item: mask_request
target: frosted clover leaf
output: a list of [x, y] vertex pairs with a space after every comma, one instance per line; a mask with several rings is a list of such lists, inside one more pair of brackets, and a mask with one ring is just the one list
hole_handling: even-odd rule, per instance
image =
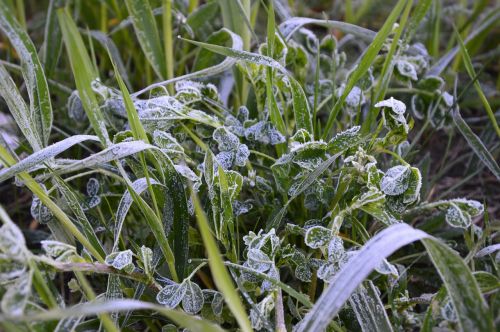
[[218, 127], [213, 133], [213, 138], [218, 144], [219, 153], [216, 156], [217, 161], [219, 162], [223, 169], [227, 170], [233, 167], [234, 165], [239, 166], [244, 166], [246, 163], [250, 154], [248, 147], [244, 144], [240, 144], [239, 138], [234, 134], [229, 131], [224, 127]]
[[316, 249], [322, 247], [327, 246], [332, 237], [332, 232], [328, 229], [321, 226], [315, 226], [307, 229], [305, 236], [305, 244], [311, 248]]
[[405, 134], [407, 134], [409, 130], [409, 127], [407, 123], [404, 115], [406, 111], [406, 105], [402, 102], [392, 97], [390, 98], [379, 102], [374, 105], [378, 108], [385, 107], [391, 109], [391, 112], [385, 112], [385, 123], [388, 124], [391, 129], [395, 126], [396, 127], [403, 126]]
[[125, 250], [127, 251], [116, 252], [111, 254], [106, 257], [105, 262], [107, 265], [119, 270], [123, 270], [128, 273], [132, 272], [134, 270], [134, 266], [132, 262], [132, 256], [133, 254], [131, 250]]
[[265, 272], [269, 270], [274, 263], [267, 254], [262, 251], [258, 249], [250, 249], [248, 252], [247, 256], [247, 260], [249, 267], [260, 272]]
[[33, 218], [41, 224], [46, 224], [52, 220], [53, 219], [53, 215], [49, 208], [43, 204], [37, 196], [34, 196], [32, 201], [31, 210], [30, 208], [31, 215]]
[[399, 276], [399, 273], [396, 267], [388, 262], [387, 259], [384, 259], [380, 265], [375, 268], [376, 271], [381, 274], [387, 275], [391, 275], [397, 277]]
[[87, 183], [87, 194], [90, 196], [96, 196], [99, 192], [100, 188], [100, 184], [98, 180], [95, 178], [90, 178]]
[[249, 127], [245, 131], [245, 137], [247, 140], [254, 141], [264, 144], [269, 144], [274, 145], [284, 143], [286, 139], [270, 122], [261, 121]]
[[186, 287], [186, 292], [182, 300], [182, 307], [186, 312], [191, 314], [195, 314], [199, 312], [203, 306], [204, 300], [203, 294], [201, 289], [196, 283], [189, 281], [185, 281]]
[[54, 258], [58, 261], [65, 262], [70, 262], [73, 257], [78, 256], [75, 247], [65, 243], [57, 241], [49, 240], [45, 240], [40, 242], [43, 249], [50, 257]]
[[397, 114], [402, 115], [405, 113], [406, 109], [406, 105], [402, 102], [392, 97], [389, 97], [391, 98], [379, 102], [375, 104], [375, 107], [379, 108], [383, 107], [387, 107], [392, 109], [393, 112]]
[[184, 297], [187, 291], [187, 286], [185, 282], [179, 284], [173, 284], [165, 286], [156, 296], [157, 302], [166, 306], [167, 308], [172, 309], [176, 308], [180, 304]]
[[262, 301], [257, 304], [255, 309], [251, 309], [250, 314], [250, 318], [253, 329], [260, 330], [264, 327], [265, 322], [269, 321], [271, 312], [274, 308], [275, 304], [274, 300], [274, 296], [272, 294], [265, 297]]
[[397, 59], [395, 64], [398, 71], [401, 75], [410, 79], [414, 81], [418, 80], [417, 73], [417, 69], [416, 71], [415, 65], [405, 60], [399, 59]]
[[385, 194], [393, 196], [403, 194], [407, 190], [409, 185], [408, 180], [410, 173], [410, 168], [407, 166], [398, 165], [389, 169], [383, 177], [380, 184], [381, 189]]

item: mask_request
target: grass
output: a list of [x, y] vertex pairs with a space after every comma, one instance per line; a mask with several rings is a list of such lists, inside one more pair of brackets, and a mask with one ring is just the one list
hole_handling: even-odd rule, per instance
[[493, 331], [500, 323], [500, 282], [498, 233], [500, 229], [498, 75], [495, 44], [483, 40], [498, 40], [500, 6], [490, 3], [401, 0], [375, 6], [371, 1], [169, 0], [79, 2], [0, 0], [0, 198], [0, 329], [8, 331], [104, 330], [109, 331], [172, 331], [182, 327], [192, 331], [252, 330], [301, 331], [369, 331], [422, 330]]

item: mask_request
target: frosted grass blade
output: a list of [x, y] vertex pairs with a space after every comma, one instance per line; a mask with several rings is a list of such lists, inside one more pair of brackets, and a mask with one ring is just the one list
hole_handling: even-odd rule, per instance
[[40, 148], [47, 145], [50, 135], [53, 117], [50, 95], [46, 79], [42, 65], [38, 57], [37, 51], [33, 43], [27, 33], [17, 21], [14, 14], [10, 10], [5, 0], [1, 0], [0, 3], [1, 8], [0, 13], [0, 28], [10, 41], [19, 56], [21, 62], [22, 72], [27, 88], [30, 104], [29, 113], [24, 115], [29, 119], [29, 121], [40, 142]]
[[125, 2], [128, 10], [132, 18], [132, 21], [137, 38], [143, 51], [158, 77], [162, 78], [166, 77], [166, 66], [164, 54], [157, 27], [155, 18], [152, 11], [149, 1], [137, 0], [126, 0]]
[[67, 150], [75, 145], [85, 141], [98, 141], [97, 136], [89, 135], [76, 135], [56, 143], [36, 152], [21, 160], [11, 167], [0, 170], [0, 183], [21, 172], [27, 171], [31, 168], [47, 161], [53, 157]]
[[105, 122], [95, 95], [91, 87], [92, 82], [98, 77], [87, 52], [81, 36], [75, 23], [67, 11], [63, 9], [58, 9], [57, 14], [62, 33], [65, 46], [68, 53], [73, 74], [83, 107], [93, 128], [103, 145], [106, 146], [110, 144], [109, 136], [106, 129]]

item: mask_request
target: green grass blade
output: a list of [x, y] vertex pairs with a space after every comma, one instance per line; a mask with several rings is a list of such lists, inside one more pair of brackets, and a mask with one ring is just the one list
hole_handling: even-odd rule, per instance
[[252, 331], [249, 319], [244, 307], [237, 293], [233, 282], [227, 269], [224, 264], [223, 260], [216, 243], [212, 235], [206, 215], [196, 194], [193, 193], [192, 198], [199, 227], [205, 248], [208, 254], [208, 261], [216, 285], [219, 291], [221, 291], [228, 306], [243, 331]]
[[464, 61], [464, 65], [468, 74], [474, 81], [474, 86], [486, 111], [487, 114], [498, 137], [500, 138], [500, 128], [498, 124], [494, 113], [488, 101], [478, 80], [475, 79], [477, 76], [467, 49], [459, 33], [455, 29], [455, 35], [459, 43], [460, 48], [460, 52]]
[[17, 88], [15, 83], [3, 64], [0, 63], [0, 95], [5, 101], [16, 123], [24, 136], [27, 140], [34, 151], [40, 151], [43, 147], [40, 137], [36, 131], [36, 127], [32, 126], [30, 111], [21, 94]]
[[323, 20], [304, 17], [292, 17], [283, 22], [279, 25], [279, 29], [285, 40], [289, 40], [293, 35], [297, 31], [304, 26], [310, 24], [321, 26], [327, 28], [333, 29], [337, 29], [347, 34], [351, 34], [363, 40], [371, 42], [376, 36], [376, 32], [356, 25], [339, 21], [327, 20]]
[[125, 2], [132, 19], [133, 25], [140, 45], [147, 59], [153, 68], [158, 77], [162, 78], [166, 77], [166, 66], [164, 54], [157, 27], [155, 18], [152, 11], [149, 1], [137, 0], [126, 0]]
[[468, 268], [461, 258], [444, 244], [429, 235], [406, 224], [401, 223], [389, 227], [379, 233], [366, 243], [362, 248], [337, 274], [329, 287], [321, 296], [300, 324], [298, 331], [315, 331], [324, 330], [358, 286], [383, 260], [400, 248], [417, 240], [422, 240], [436, 268], [440, 274], [454, 304], [459, 318], [459, 323], [464, 331], [493, 331], [493, 323], [476, 281]]
[[480, 139], [472, 130], [461, 116], [457, 106], [456, 105], [452, 112], [453, 121], [467, 142], [474, 152], [478, 157], [488, 168], [499, 181], [500, 179], [500, 168], [498, 164], [488, 150], [484, 145]]
[[38, 57], [37, 51], [33, 43], [24, 29], [17, 21], [14, 14], [10, 11], [9, 7], [4, 0], [0, 0], [0, 29], [10, 41], [20, 58], [23, 76], [27, 87], [30, 104], [29, 113], [25, 115], [28, 118], [33, 129], [40, 141], [41, 148], [47, 145], [50, 135], [53, 117], [50, 95], [46, 79], [42, 65]]
[[323, 138], [325, 138], [329, 135], [335, 120], [342, 106], [351, 90], [359, 80], [368, 70], [372, 64], [393, 28], [393, 26], [408, 0], [399, 0], [386, 20], [384, 24], [368, 47], [360, 61], [349, 77], [342, 95], [335, 103], [329, 115], [327, 122], [323, 131]]
[[67, 11], [63, 9], [58, 9], [57, 14], [63, 37], [64, 42], [69, 59], [76, 84], [83, 107], [94, 130], [104, 146], [109, 145], [110, 141], [105, 125], [105, 122], [95, 95], [91, 87], [92, 81], [98, 77], [87, 52], [81, 36], [75, 23]]
[[117, 300], [101, 302], [89, 302], [68, 308], [44, 311], [34, 314], [22, 316], [12, 316], [0, 315], [0, 321], [24, 322], [43, 321], [57, 320], [74, 316], [94, 316], [101, 313], [120, 312], [125, 312], [129, 310], [149, 310], [158, 312], [163, 316], [171, 320], [180, 326], [193, 331], [221, 332], [225, 330], [213, 323], [196, 316], [189, 315], [179, 310], [171, 310], [159, 305], [141, 301], [124, 299], [125, 300]]
[[44, 43], [41, 50], [41, 59], [44, 65], [45, 73], [47, 77], [53, 77], [62, 49], [62, 34], [57, 19], [56, 10], [69, 0], [50, 0], [49, 6], [47, 12], [47, 17], [44, 32]]

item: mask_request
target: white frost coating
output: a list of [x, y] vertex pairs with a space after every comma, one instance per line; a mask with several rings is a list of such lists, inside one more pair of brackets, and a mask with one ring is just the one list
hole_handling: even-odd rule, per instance
[[[365, 103], [366, 101], [363, 92], [358, 86], [354, 86], [351, 90], [347, 96], [345, 100], [346, 104], [351, 108], [356, 108]], [[337, 92], [337, 96], [340, 98], [342, 95], [345, 89], [345, 85], [344, 84], [338, 88]]]
[[[47, 144], [52, 124], [52, 109], [47, 82], [42, 66], [38, 57], [36, 48], [26, 32], [17, 21], [12, 18], [16, 17], [10, 12], [8, 7], [2, 8], [3, 12], [0, 16], [0, 28], [7, 37], [16, 51], [21, 62], [22, 74], [26, 84], [30, 104], [29, 111], [21, 115], [27, 119], [40, 142], [40, 146], [34, 146], [36, 151]], [[5, 69], [0, 64], [0, 72]], [[5, 78], [0, 77], [0, 82]], [[19, 105], [13, 105], [15, 108]]]
[[400, 276], [399, 275], [398, 271], [394, 265], [390, 264], [387, 260], [388, 259], [384, 259], [380, 265], [375, 268], [376, 271], [381, 274], [388, 275], [392, 275], [396, 277]]
[[375, 104], [375, 107], [379, 108], [383, 107], [387, 107], [391, 108], [393, 112], [399, 115], [403, 115], [405, 113], [406, 109], [406, 105], [402, 102], [392, 97], [389, 97], [391, 98], [379, 102]]
[[251, 140], [266, 144], [276, 145], [277, 144], [284, 143], [286, 139], [271, 123], [262, 121], [251, 126], [246, 129], [244, 134], [247, 140]]
[[383, 177], [380, 183], [381, 190], [386, 194], [391, 196], [403, 194], [408, 188], [409, 184], [407, 180], [410, 174], [410, 168], [407, 166], [399, 165], [389, 169]]
[[33, 272], [29, 271], [31, 272], [20, 276], [15, 282], [8, 287], [6, 292], [3, 295], [0, 305], [2, 312], [14, 316], [21, 316], [23, 313], [28, 302], [28, 298], [31, 293], [32, 276]]

